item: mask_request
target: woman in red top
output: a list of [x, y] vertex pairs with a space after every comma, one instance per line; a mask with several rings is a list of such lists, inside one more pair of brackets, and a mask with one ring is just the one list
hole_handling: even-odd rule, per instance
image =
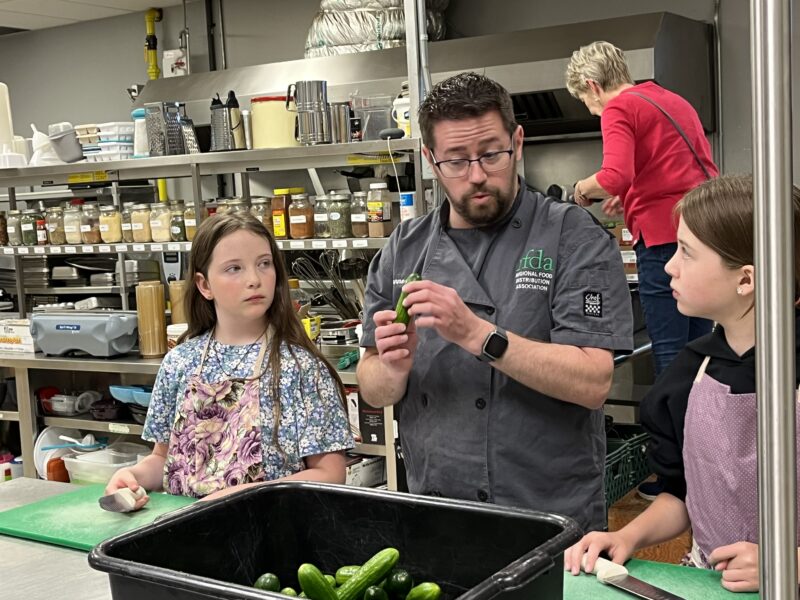
[[648, 332], [652, 342], [657, 374], [664, 370], [687, 342], [711, 331], [711, 323], [704, 319], [687, 317], [678, 312], [664, 267], [677, 249], [676, 225], [672, 209], [686, 192], [705, 180], [717, 176], [718, 172], [696, 111], [686, 100], [652, 82], [634, 84], [622, 51], [608, 42], [595, 42], [574, 52], [567, 69], [566, 84], [571, 95], [582, 100], [592, 114], [600, 116], [603, 141], [603, 161], [601, 170], [575, 184], [575, 200], [583, 206], [589, 206], [593, 199], [604, 199], [603, 210], [608, 216], [623, 214], [626, 225], [633, 237], [639, 276], [639, 292]]

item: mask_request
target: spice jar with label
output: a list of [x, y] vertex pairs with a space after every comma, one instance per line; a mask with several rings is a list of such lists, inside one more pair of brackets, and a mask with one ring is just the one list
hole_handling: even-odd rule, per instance
[[50, 244], [57, 245], [66, 244], [66, 237], [64, 227], [64, 210], [60, 207], [52, 207], [47, 209], [45, 217], [48, 237]]
[[253, 197], [251, 200], [250, 214], [258, 220], [268, 229], [272, 232], [273, 228], [271, 214], [271, 206], [270, 199], [263, 197]]
[[334, 194], [330, 196], [328, 217], [329, 216], [330, 237], [339, 239], [353, 237], [351, 217], [351, 207], [350, 196], [347, 194]]
[[128, 243], [132, 243], [133, 241], [132, 225], [131, 214], [134, 203], [128, 202], [123, 204], [123, 209], [121, 213], [121, 219], [122, 241]]
[[171, 204], [170, 233], [170, 238], [172, 242], [183, 242], [187, 240], [184, 216], [184, 209], [183, 204]]
[[8, 239], [7, 223], [6, 214], [4, 211], [0, 211], [0, 245], [4, 246], [8, 245], [9, 240]]
[[288, 209], [291, 201], [290, 198], [292, 194], [299, 194], [304, 193], [304, 188], [275, 188], [271, 204], [271, 209], [273, 225], [273, 230], [275, 239], [287, 239], [288, 235]]
[[22, 245], [27, 246], [36, 246], [38, 242], [36, 228], [36, 221], [43, 219], [36, 209], [27, 209], [22, 211], [22, 215], [20, 219], [22, 238]]
[[22, 244], [21, 223], [21, 210], [10, 210], [8, 214], [6, 230], [8, 235], [8, 242], [10, 246], [19, 246]]
[[351, 204], [351, 224], [353, 237], [358, 238], [364, 238], [369, 237], [367, 196], [367, 192], [354, 192]]
[[146, 204], [136, 204], [131, 209], [131, 220], [133, 243], [146, 243], [152, 241], [152, 236], [150, 222], [150, 205]]
[[81, 211], [79, 206], [72, 206], [65, 209], [64, 214], [64, 227], [66, 244], [80, 244], [82, 240], [80, 228], [81, 226]]
[[100, 211], [95, 203], [87, 203], [83, 205], [81, 215], [81, 226], [80, 226], [82, 242], [86, 244], [93, 244], [100, 243], [102, 240], [100, 233]]
[[308, 194], [293, 194], [291, 197], [291, 203], [288, 209], [290, 238], [295, 239], [309, 239], [313, 237], [314, 233], [314, 211], [309, 199]]
[[44, 246], [48, 244], [48, 237], [47, 233], [46, 220], [42, 218], [38, 220], [37, 219], [36, 223], [37, 245]]
[[150, 228], [153, 242], [161, 243], [170, 241], [170, 225], [171, 213], [169, 208], [166, 204], [160, 203], [156, 203], [151, 206], [150, 211]]
[[369, 237], [374, 238], [380, 238], [389, 236], [392, 230], [391, 200], [386, 182], [371, 183], [367, 199], [368, 213], [368, 225]]
[[[183, 214], [186, 239], [191, 242], [194, 239], [198, 225], [199, 225], [194, 205], [186, 205]], [[207, 205], [203, 205], [201, 209], [201, 213], [200, 217], [201, 221], [209, 216], [209, 210]]]
[[122, 217], [116, 206], [111, 205], [101, 207], [100, 212], [100, 224], [99, 228], [102, 241], [106, 243], [117, 243], [122, 241]]
[[332, 237], [328, 221], [328, 209], [329, 203], [328, 196], [324, 195], [316, 196], [314, 207], [314, 237], [320, 239], [324, 239]]

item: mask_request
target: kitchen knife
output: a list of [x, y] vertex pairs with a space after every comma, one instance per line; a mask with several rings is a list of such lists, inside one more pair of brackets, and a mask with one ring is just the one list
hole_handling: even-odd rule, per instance
[[601, 583], [619, 588], [635, 596], [649, 600], [684, 600], [683, 598], [647, 583], [629, 575], [627, 569], [623, 566], [598, 557], [591, 572], [586, 569], [586, 555], [584, 554], [581, 563], [581, 567], [585, 572], [594, 574]]
[[128, 488], [123, 488], [112, 494], [103, 496], [98, 499], [99, 505], [105, 510], [112, 512], [118, 512], [122, 513], [134, 511], [136, 501], [146, 496], [146, 490], [140, 486], [138, 490], [134, 492]]

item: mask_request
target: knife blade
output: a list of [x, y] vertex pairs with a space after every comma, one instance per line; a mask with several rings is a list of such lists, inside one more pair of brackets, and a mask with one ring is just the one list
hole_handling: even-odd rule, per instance
[[584, 554], [581, 563], [581, 567], [585, 572], [594, 574], [601, 583], [616, 587], [640, 598], [648, 600], [686, 600], [681, 597], [636, 578], [628, 574], [628, 570], [623, 566], [599, 557], [596, 560], [593, 571], [589, 571], [586, 567], [586, 555]]

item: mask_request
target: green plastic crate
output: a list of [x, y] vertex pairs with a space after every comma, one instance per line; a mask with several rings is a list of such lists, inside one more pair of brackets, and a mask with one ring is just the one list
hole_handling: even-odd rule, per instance
[[605, 486], [606, 506], [609, 507], [620, 499], [629, 491], [630, 478], [630, 463], [628, 456], [627, 448], [624, 442], [617, 440], [607, 440], [607, 453], [605, 463], [605, 474], [604, 478]]

